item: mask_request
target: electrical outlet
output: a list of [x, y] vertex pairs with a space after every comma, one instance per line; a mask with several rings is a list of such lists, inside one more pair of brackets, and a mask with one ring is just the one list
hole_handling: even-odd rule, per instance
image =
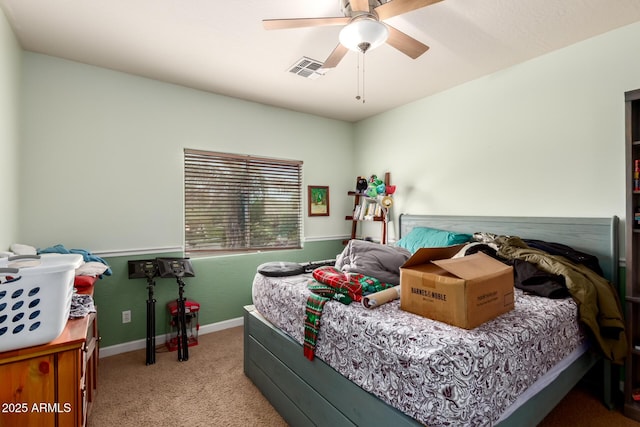
[[122, 312], [122, 323], [130, 323], [131, 321], [131, 311], [129, 310], [127, 310]]

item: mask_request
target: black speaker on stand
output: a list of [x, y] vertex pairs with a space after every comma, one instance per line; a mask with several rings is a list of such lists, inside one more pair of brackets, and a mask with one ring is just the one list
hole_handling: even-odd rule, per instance
[[146, 304], [147, 311], [146, 338], [146, 365], [150, 365], [155, 363], [155, 305], [156, 301], [154, 297], [154, 289], [155, 283], [154, 278], [158, 276], [158, 265], [155, 259], [153, 260], [136, 260], [128, 261], [128, 267], [129, 279], [147, 278], [148, 298]]
[[184, 292], [184, 288], [185, 284], [183, 280], [184, 277], [194, 277], [195, 275], [189, 258], [156, 258], [158, 269], [158, 275], [162, 278], [176, 278], [179, 288], [179, 293], [177, 301], [178, 313], [177, 311], [178, 331], [178, 361], [187, 361], [189, 356], [188, 353], [188, 346], [187, 325]]

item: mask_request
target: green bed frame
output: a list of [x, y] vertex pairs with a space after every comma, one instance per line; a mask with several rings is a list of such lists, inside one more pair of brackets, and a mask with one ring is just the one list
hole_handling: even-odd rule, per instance
[[[303, 356], [302, 346], [273, 325], [251, 305], [244, 308], [244, 373], [261, 391], [290, 426], [418, 426], [422, 424], [389, 405], [350, 381], [317, 357], [311, 362]], [[491, 217], [408, 215], [401, 215], [399, 223], [401, 238], [415, 227], [429, 227], [467, 233], [483, 231], [562, 243], [597, 256], [605, 275], [614, 285], [618, 286], [618, 218]], [[613, 371], [611, 363], [588, 350], [546, 387], [497, 425], [501, 427], [516, 426], [536, 426], [588, 372], [596, 367], [601, 370], [604, 405], [613, 408]]]

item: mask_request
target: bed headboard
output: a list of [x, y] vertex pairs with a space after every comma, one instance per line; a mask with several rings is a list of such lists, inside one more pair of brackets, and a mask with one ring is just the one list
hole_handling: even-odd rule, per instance
[[463, 233], [489, 232], [501, 235], [517, 236], [526, 239], [535, 239], [565, 244], [578, 250], [597, 256], [604, 274], [618, 289], [618, 264], [619, 260], [618, 251], [618, 226], [619, 220], [617, 216], [606, 218], [518, 217], [469, 216], [424, 215], [401, 214], [399, 220], [399, 232], [400, 238], [407, 235], [414, 227], [427, 227]]

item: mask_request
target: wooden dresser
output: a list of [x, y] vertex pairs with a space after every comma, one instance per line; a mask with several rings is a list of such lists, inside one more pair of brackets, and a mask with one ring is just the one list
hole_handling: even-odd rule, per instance
[[[94, 400], [97, 386], [98, 346], [97, 314], [93, 313], [83, 318], [69, 320], [60, 336], [48, 344], [9, 351], [0, 354], [0, 427], [25, 426], [44, 426], [78, 427], [85, 426], [91, 405]], [[93, 294], [93, 287], [83, 292]]]

